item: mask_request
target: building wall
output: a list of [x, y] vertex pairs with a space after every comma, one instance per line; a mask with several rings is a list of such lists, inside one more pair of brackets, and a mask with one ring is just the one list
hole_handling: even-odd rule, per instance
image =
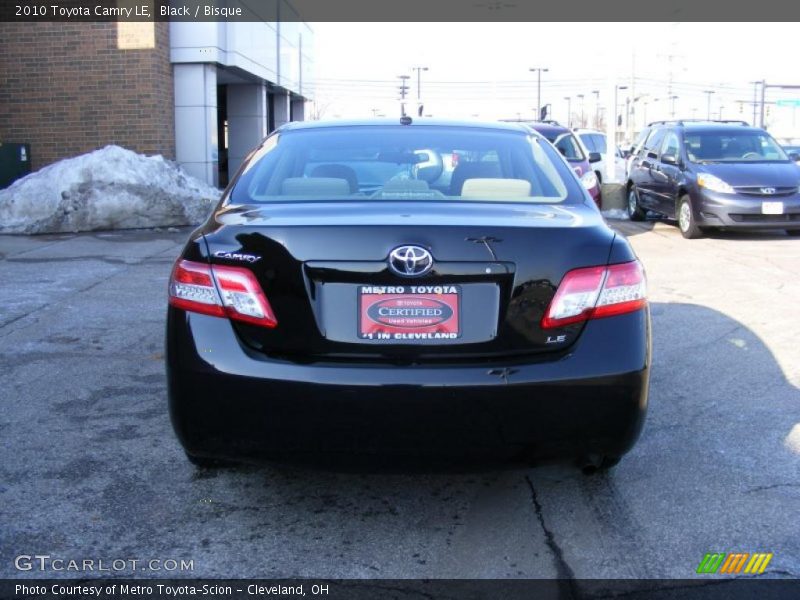
[[112, 143], [146, 154], [162, 154], [171, 159], [175, 157], [174, 126], [174, 97], [168, 23], [7, 23], [0, 23], [0, 141], [31, 143], [32, 169], [37, 169], [60, 159], [87, 152]]

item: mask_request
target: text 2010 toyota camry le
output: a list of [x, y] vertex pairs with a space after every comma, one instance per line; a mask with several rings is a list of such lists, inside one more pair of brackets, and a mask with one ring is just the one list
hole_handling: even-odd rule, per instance
[[200, 465], [223, 459], [359, 456], [577, 458], [587, 467], [611, 467], [637, 441], [647, 406], [650, 359], [650, 325], [643, 270], [627, 241], [610, 230], [567, 163], [543, 137], [521, 124], [473, 124], [406, 120], [287, 125], [267, 138], [246, 160], [209, 220], [191, 236], [171, 275], [166, 343], [170, 410], [174, 428], [190, 459]]

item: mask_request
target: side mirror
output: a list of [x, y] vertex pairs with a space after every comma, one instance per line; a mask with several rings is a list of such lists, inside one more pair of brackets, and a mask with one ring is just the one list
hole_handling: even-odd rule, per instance
[[788, 155], [791, 161], [798, 162], [800, 161], [800, 154], [796, 153], [797, 152], [793, 152]]
[[595, 163], [601, 161], [602, 157], [600, 153], [596, 152], [590, 152], [588, 157], [588, 161], [591, 163]]
[[663, 154], [661, 157], [661, 162], [665, 164], [672, 165], [678, 165], [678, 157], [674, 154]]

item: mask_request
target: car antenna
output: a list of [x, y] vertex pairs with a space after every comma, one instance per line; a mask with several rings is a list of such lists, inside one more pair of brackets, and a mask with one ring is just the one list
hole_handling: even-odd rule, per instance
[[403, 125], [411, 125], [413, 121], [411, 117], [407, 115], [403, 115], [400, 119], [400, 124]]

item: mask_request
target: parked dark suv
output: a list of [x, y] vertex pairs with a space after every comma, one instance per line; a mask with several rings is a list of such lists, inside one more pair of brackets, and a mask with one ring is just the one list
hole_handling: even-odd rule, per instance
[[800, 168], [793, 162], [796, 156], [787, 154], [767, 132], [741, 121], [683, 121], [653, 122], [646, 140], [633, 159], [628, 176], [628, 197], [627, 212], [632, 220], [642, 220], [648, 210], [676, 219], [684, 238], [700, 238], [706, 228], [738, 228], [785, 229], [789, 235], [800, 235]]

